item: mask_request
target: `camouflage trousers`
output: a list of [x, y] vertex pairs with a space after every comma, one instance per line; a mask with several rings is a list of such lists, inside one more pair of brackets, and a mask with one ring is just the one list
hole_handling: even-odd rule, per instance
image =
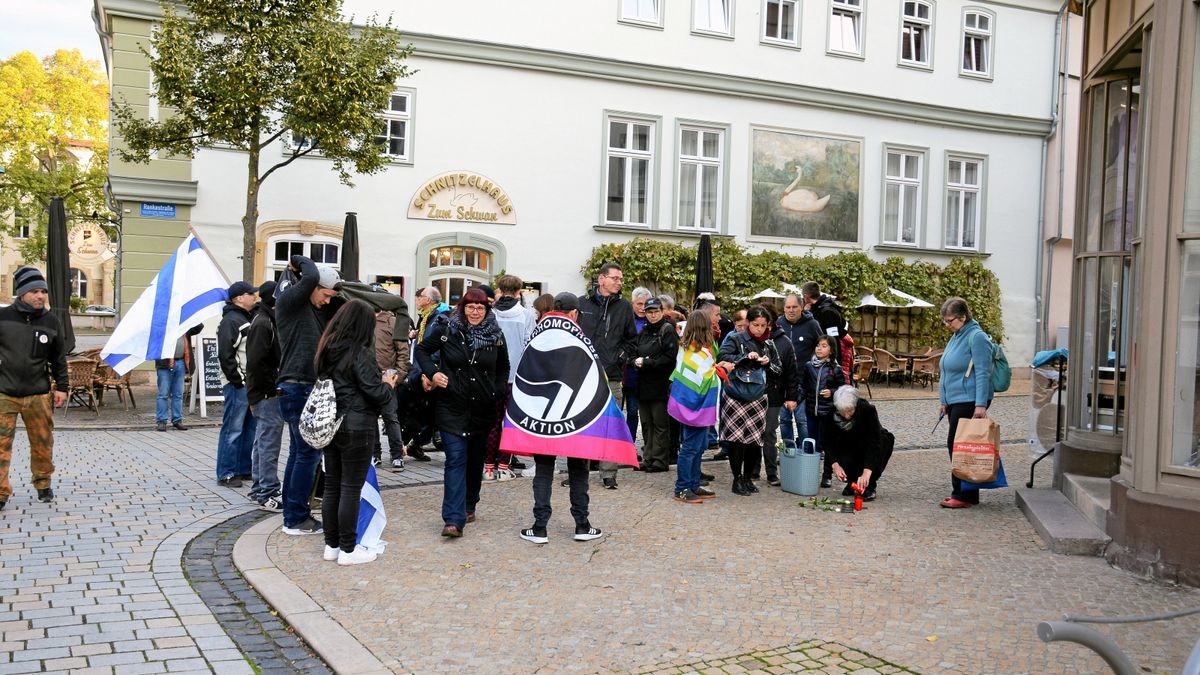
[[12, 493], [9, 477], [13, 441], [16, 433], [17, 414], [22, 417], [30, 444], [32, 482], [35, 489], [49, 488], [54, 467], [52, 460], [53, 440], [53, 412], [50, 393], [24, 397], [16, 397], [0, 394], [0, 501], [7, 501]]

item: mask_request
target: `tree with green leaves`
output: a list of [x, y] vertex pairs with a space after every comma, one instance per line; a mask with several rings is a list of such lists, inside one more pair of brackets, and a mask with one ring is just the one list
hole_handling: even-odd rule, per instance
[[[351, 171], [367, 175], [384, 169], [389, 162], [377, 140], [384, 123], [377, 115], [387, 107], [398, 80], [411, 73], [404, 62], [413, 49], [402, 44], [390, 21], [380, 24], [373, 17], [363, 26], [354, 26], [340, 19], [341, 0], [179, 0], [163, 3], [163, 20], [143, 51], [150, 60], [154, 92], [165, 113], [162, 120], [148, 120], [125, 101], [114, 104], [114, 119], [127, 147], [118, 151], [125, 161], [147, 162], [155, 151], [190, 157], [200, 148], [221, 144], [247, 153], [247, 179], [243, 225], [243, 278], [252, 279], [260, 187], [268, 177], [302, 157], [316, 153], [331, 161], [342, 183], [352, 186]], [[264, 155], [262, 151], [287, 138], [293, 139], [290, 153]]]
[[106, 76], [99, 63], [86, 60], [78, 50], [59, 50], [42, 60], [26, 50], [0, 62], [0, 168], [0, 222], [10, 237], [25, 229], [30, 235], [19, 244], [23, 261], [31, 263], [45, 259], [47, 207], [53, 195], [63, 197], [68, 214], [83, 216], [106, 212], [104, 192], [108, 169], [108, 92]]

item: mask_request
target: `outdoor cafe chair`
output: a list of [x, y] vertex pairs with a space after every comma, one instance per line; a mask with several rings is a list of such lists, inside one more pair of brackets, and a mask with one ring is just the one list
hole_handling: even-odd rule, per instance
[[120, 400], [124, 405], [125, 411], [132, 405], [136, 411], [136, 402], [133, 397], [130, 373], [123, 376], [118, 375], [112, 367], [106, 363], [101, 362], [95, 376], [94, 382], [100, 404], [103, 404], [104, 391], [115, 390]]
[[914, 358], [912, 360], [912, 375], [915, 382], [919, 377], [923, 387], [931, 384], [939, 377], [940, 371], [940, 364], [941, 354], [932, 354], [927, 356]]
[[875, 368], [875, 362], [873, 358], [866, 356], [856, 356], [854, 367], [852, 371], [852, 382], [857, 389], [860, 383], [867, 386], [869, 396], [873, 396], [870, 386], [869, 380]]
[[64, 415], [72, 401], [91, 410], [97, 415], [99, 414], [95, 394], [95, 378], [99, 361], [94, 360], [77, 358], [68, 360], [67, 364], [68, 374], [68, 399], [64, 408]]
[[889, 387], [892, 374], [898, 374], [903, 382], [906, 369], [906, 361], [899, 358], [885, 349], [879, 348], [875, 348], [875, 353], [876, 373], [881, 376], [885, 377]]

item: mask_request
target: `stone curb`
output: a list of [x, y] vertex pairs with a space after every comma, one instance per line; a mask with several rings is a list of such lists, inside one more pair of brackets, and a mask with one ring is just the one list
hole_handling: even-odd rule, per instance
[[369, 675], [391, 673], [376, 656], [359, 642], [323, 609], [276, 567], [267, 551], [267, 542], [271, 534], [282, 527], [282, 515], [277, 515], [266, 519], [250, 527], [238, 538], [233, 551], [233, 562], [249, 583], [279, 614], [334, 671]]

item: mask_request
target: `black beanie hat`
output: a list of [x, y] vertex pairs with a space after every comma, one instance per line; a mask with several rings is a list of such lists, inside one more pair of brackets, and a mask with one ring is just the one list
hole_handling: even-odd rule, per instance
[[18, 269], [14, 274], [13, 279], [14, 297], [18, 298], [23, 295], [31, 291], [39, 289], [48, 290], [48, 286], [44, 276], [40, 271], [33, 267], [26, 266]]

